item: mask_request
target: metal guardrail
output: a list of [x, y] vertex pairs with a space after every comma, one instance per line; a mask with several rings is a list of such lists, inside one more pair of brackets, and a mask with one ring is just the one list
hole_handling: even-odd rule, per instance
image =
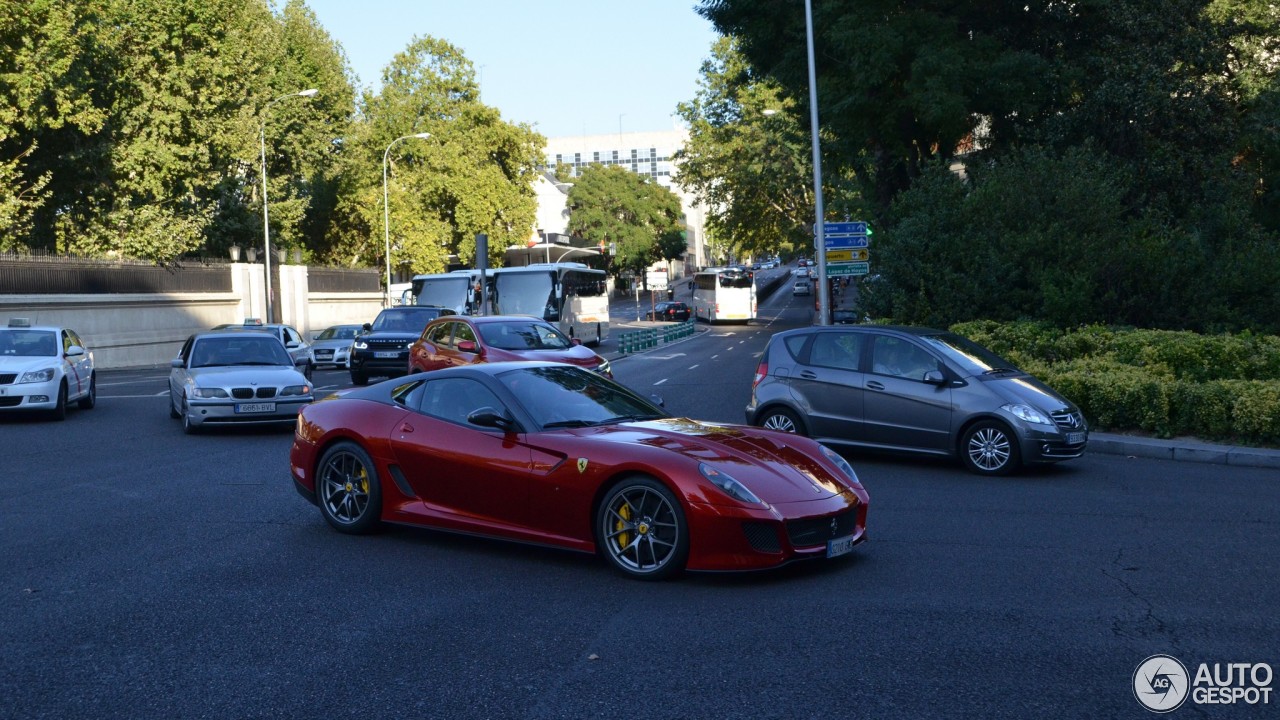
[[620, 353], [624, 355], [657, 347], [659, 343], [668, 343], [692, 335], [696, 330], [695, 321], [691, 319], [684, 322], [659, 328], [647, 328], [618, 334], [618, 348]]

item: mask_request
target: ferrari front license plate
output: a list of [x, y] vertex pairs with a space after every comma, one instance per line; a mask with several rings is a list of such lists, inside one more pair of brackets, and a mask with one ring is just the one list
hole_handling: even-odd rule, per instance
[[242, 403], [235, 406], [236, 413], [262, 413], [275, 412], [276, 408], [276, 403]]
[[1082, 432], [1071, 432], [1066, 434], [1066, 440], [1067, 444], [1077, 444], [1085, 441], [1085, 434]]
[[827, 557], [830, 558], [845, 554], [851, 551], [854, 545], [854, 536], [851, 535], [846, 537], [830, 540], [827, 545]]
[[400, 354], [396, 351], [379, 351], [375, 353], [375, 357], [380, 358], [396, 358]]

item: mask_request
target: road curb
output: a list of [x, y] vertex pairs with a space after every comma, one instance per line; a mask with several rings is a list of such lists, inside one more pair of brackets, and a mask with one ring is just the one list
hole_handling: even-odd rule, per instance
[[1087, 452], [1105, 454], [1235, 466], [1280, 469], [1280, 450], [1228, 445], [1221, 445], [1191, 440], [1166, 440], [1105, 433], [1090, 433]]

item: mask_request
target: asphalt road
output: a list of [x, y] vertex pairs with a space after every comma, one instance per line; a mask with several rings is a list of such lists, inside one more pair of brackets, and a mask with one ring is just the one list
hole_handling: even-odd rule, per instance
[[[71, 410], [64, 424], [1, 417], [0, 536], [6, 559], [0, 567], [0, 718], [904, 718], [1149, 717], [1132, 695], [1132, 675], [1144, 657], [1167, 652], [1194, 670], [1198, 663], [1266, 662], [1280, 668], [1280, 520], [1280, 480], [1274, 471], [1091, 454], [1079, 460], [1009, 478], [978, 478], [949, 463], [849, 454], [871, 496], [869, 540], [847, 558], [755, 574], [689, 575], [661, 584], [626, 580], [592, 556], [407, 528], [363, 538], [336, 534], [293, 489], [287, 472], [288, 431], [238, 430], [187, 437], [166, 411], [162, 370], [103, 372], [97, 409]], [[807, 320], [806, 300], [784, 296], [762, 304], [761, 324], [721, 328], [614, 364], [619, 379], [641, 391], [659, 393], [673, 413], [740, 423], [751, 373], [769, 332]], [[1270, 706], [1183, 706], [1173, 716], [1276, 717], [1275, 697]], [[343, 373], [320, 372], [320, 387], [344, 386]]]

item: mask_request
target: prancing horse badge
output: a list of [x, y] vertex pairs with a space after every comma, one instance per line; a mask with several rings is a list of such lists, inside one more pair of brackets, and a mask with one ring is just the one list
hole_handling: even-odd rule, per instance
[[584, 457], [582, 458], [578, 458], [577, 463], [577, 468], [580, 473], [584, 473], [588, 465], [588, 459]]

